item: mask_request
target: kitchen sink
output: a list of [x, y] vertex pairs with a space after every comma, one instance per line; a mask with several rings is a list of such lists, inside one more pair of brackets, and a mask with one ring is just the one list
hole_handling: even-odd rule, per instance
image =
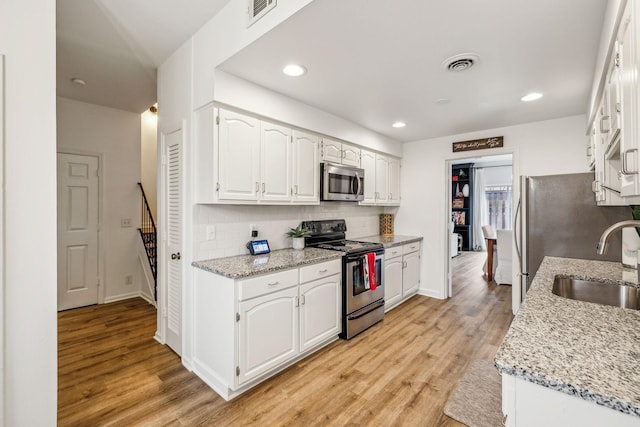
[[612, 283], [607, 283], [585, 280], [564, 276], [556, 276], [553, 284], [552, 293], [556, 295], [570, 299], [638, 310], [640, 309], [640, 289], [636, 287], [627, 285]]

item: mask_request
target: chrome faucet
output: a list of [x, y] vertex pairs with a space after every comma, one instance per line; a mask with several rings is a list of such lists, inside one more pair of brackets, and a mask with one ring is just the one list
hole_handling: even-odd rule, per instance
[[607, 228], [602, 234], [598, 243], [596, 251], [597, 255], [602, 255], [605, 253], [607, 245], [607, 241], [611, 233], [620, 229], [628, 227], [640, 227], [640, 220], [625, 220], [614, 224]]

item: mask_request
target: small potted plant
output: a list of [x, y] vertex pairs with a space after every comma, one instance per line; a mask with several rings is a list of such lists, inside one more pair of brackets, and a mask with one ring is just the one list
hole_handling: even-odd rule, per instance
[[304, 249], [305, 244], [304, 237], [308, 235], [309, 231], [302, 228], [300, 223], [296, 228], [290, 228], [290, 231], [286, 232], [286, 236], [287, 235], [292, 238], [292, 245], [293, 249], [300, 250]]

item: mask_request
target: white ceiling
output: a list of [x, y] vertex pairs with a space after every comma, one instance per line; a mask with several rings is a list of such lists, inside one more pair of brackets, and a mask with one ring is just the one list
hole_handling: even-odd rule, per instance
[[[221, 65], [223, 70], [339, 116], [400, 141], [410, 141], [585, 113], [591, 88], [606, 0], [459, 0], [437, 1], [415, 0], [317, 0]], [[135, 112], [144, 112], [156, 99], [156, 67], [231, 0], [191, 0], [184, 2], [167, 0], [58, 0], [58, 94], [65, 97]], [[440, 64], [449, 56], [468, 52], [481, 56], [476, 66], [464, 72], [452, 73], [444, 70]], [[310, 72], [296, 80], [283, 76], [280, 70], [290, 61], [304, 64]], [[522, 104], [519, 97], [533, 90], [543, 92], [545, 97], [535, 102]], [[407, 122], [407, 128], [395, 129], [389, 125], [397, 119]], [[84, 79], [88, 84], [83, 87], [70, 83], [72, 76]], [[438, 104], [434, 101], [448, 98], [448, 103]]]
[[[411, 0], [316, 0], [282, 24], [221, 65], [221, 69], [401, 141], [410, 141], [585, 113], [593, 79], [595, 62], [606, 4], [606, 0], [459, 0], [437, 1]], [[479, 63], [467, 71], [455, 73], [443, 70], [441, 63], [447, 58], [467, 51], [480, 55]], [[291, 61], [301, 63], [309, 69], [306, 75], [295, 80], [280, 73], [283, 65]], [[523, 103], [519, 98], [531, 91], [541, 91], [545, 96], [537, 102]], [[401, 130], [390, 126], [397, 119], [409, 124]], [[434, 103], [442, 97], [450, 101], [444, 104]]]
[[[57, 93], [61, 96], [82, 101], [140, 113], [156, 102], [156, 69], [163, 62], [183, 43], [231, 0], [189, 0], [185, 2], [170, 0], [57, 0]], [[86, 86], [79, 86], [70, 82], [74, 76], [86, 80]]]

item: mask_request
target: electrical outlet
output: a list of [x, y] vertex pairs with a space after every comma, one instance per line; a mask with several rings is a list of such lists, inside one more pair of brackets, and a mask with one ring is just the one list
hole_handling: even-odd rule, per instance
[[216, 230], [215, 225], [207, 225], [206, 228], [206, 240], [214, 240], [216, 237]]
[[133, 275], [129, 275], [125, 276], [125, 285], [132, 285], [133, 283]]
[[121, 221], [121, 228], [128, 228], [132, 227], [132, 219], [130, 218], [122, 218]]

